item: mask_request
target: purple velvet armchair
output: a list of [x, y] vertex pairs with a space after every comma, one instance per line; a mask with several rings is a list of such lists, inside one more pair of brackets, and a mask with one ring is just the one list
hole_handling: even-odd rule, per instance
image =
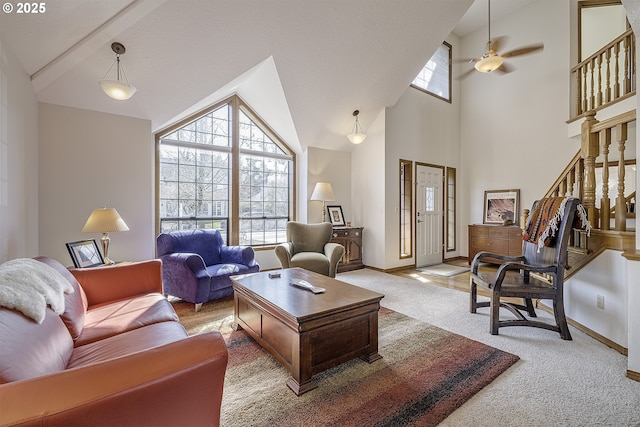
[[157, 255], [162, 261], [163, 283], [163, 294], [174, 296], [195, 304], [195, 310], [199, 311], [204, 302], [224, 297], [233, 294], [233, 288], [229, 276], [259, 271], [259, 266], [256, 262], [253, 248], [246, 246], [225, 246], [219, 230], [198, 229], [192, 230], [178, 231], [160, 234], [157, 238]]

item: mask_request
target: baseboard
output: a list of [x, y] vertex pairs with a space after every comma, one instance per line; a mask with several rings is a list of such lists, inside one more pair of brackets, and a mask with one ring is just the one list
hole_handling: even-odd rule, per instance
[[634, 380], [635, 381], [640, 382], [640, 373], [629, 370], [627, 370], [626, 376], [630, 379]]
[[[613, 349], [626, 356], [628, 356], [628, 349], [616, 343], [574, 320], [568, 317], [567, 318], [567, 323], [591, 337]], [[538, 300], [536, 306], [553, 315], [553, 309], [545, 304]], [[628, 370], [627, 377], [629, 374]]]

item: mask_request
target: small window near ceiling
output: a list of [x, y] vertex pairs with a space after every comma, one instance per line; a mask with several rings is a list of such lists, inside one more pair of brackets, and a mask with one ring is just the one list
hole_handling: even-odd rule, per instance
[[448, 102], [451, 102], [451, 45], [445, 42], [443, 43], [432, 56], [411, 84], [412, 87], [419, 89]]

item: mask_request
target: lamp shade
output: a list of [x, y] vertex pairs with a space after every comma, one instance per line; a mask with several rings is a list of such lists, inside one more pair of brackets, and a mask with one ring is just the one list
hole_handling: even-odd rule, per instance
[[330, 183], [324, 182], [318, 182], [315, 186], [311, 196], [310, 200], [315, 201], [331, 201], [336, 200]]
[[483, 72], [485, 73], [493, 71], [497, 69], [503, 64], [503, 60], [502, 56], [498, 55], [492, 55], [484, 57], [475, 63], [475, 67], [477, 71]]
[[119, 100], [126, 100], [132, 97], [136, 93], [137, 89], [133, 85], [126, 83], [122, 81], [110, 80], [103, 79], [99, 81], [101, 87], [105, 94], [114, 99]]
[[352, 133], [346, 136], [348, 137], [348, 138], [351, 143], [356, 144], [356, 145], [361, 143], [365, 140], [366, 136], [366, 134], [362, 133]]
[[115, 208], [101, 208], [93, 210], [93, 211], [87, 220], [81, 232], [94, 233], [104, 233], [124, 231], [129, 231], [128, 227]]

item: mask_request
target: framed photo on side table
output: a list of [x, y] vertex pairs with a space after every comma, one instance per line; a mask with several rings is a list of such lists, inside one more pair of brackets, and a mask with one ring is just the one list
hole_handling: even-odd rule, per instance
[[343, 213], [341, 206], [337, 205], [335, 206], [327, 206], [327, 209], [330, 221], [333, 226], [342, 227], [346, 226]]
[[513, 190], [499, 190], [485, 191], [484, 196], [484, 210], [483, 223], [488, 224], [503, 224], [511, 220], [513, 225], [518, 225], [519, 221], [519, 192], [518, 188]]
[[66, 246], [76, 268], [94, 267], [95, 266], [104, 265], [104, 261], [95, 240], [91, 239], [89, 240], [85, 240], [67, 243]]

